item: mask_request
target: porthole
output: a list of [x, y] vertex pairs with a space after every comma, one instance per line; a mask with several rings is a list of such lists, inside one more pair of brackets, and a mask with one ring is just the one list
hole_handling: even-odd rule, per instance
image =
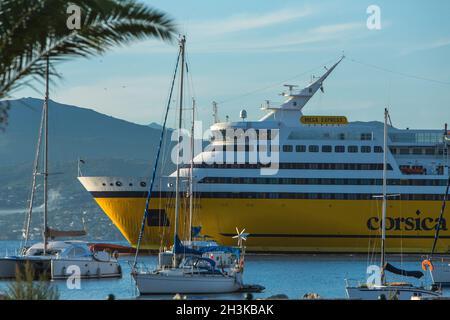
[[146, 182], [142, 181], [141, 183], [140, 181], [140, 186], [142, 187], [146, 187]]
[[119, 181], [117, 181], [116, 184], [116, 186], [120, 187], [121, 185], [122, 187], [122, 183]]
[[134, 185], [131, 183], [129, 183], [130, 188], [132, 186]]

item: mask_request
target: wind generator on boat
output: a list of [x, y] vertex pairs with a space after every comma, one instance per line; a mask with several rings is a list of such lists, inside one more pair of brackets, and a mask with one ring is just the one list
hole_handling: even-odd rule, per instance
[[387, 107], [384, 113], [384, 140], [383, 171], [382, 204], [381, 231], [381, 235], [380, 276], [379, 283], [371, 284], [361, 284], [354, 286], [346, 284], [346, 291], [349, 299], [377, 300], [382, 299], [410, 300], [413, 297], [437, 297], [442, 294], [438, 291], [415, 286], [410, 283], [403, 282], [399, 283], [390, 283], [386, 282], [386, 271], [399, 275], [410, 277], [419, 278], [423, 277], [422, 271], [409, 271], [398, 269], [386, 261], [386, 227], [387, 201], [388, 197], [397, 196], [387, 194], [387, 148], [388, 126], [387, 124], [389, 116]]

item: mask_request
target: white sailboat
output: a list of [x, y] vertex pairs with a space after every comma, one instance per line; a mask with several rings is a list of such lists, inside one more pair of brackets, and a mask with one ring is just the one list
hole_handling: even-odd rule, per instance
[[[49, 57], [47, 57], [45, 98], [42, 113], [34, 164], [34, 168], [28, 212], [25, 223], [24, 240], [19, 254], [0, 258], [0, 278], [15, 278], [17, 271], [22, 272], [27, 264], [30, 265], [36, 277], [44, 275], [51, 279], [57, 279], [66, 278], [72, 275], [73, 269], [68, 267], [78, 266], [81, 278], [100, 277], [120, 277], [122, 273], [117, 259], [106, 252], [91, 252], [87, 242], [77, 241], [53, 241], [57, 238], [82, 236], [86, 235], [86, 230], [77, 230], [65, 231], [52, 229], [48, 225], [48, 125], [49, 101]], [[42, 175], [44, 180], [43, 187], [44, 198], [43, 211], [43, 242], [37, 243], [29, 247], [30, 230], [36, 187], [36, 179], [37, 175]], [[39, 167], [42, 137], [43, 141], [44, 156], [43, 161], [44, 165], [41, 173]]]
[[[450, 258], [446, 256], [435, 257], [434, 255], [441, 228], [443, 223], [443, 216], [445, 211], [447, 198], [448, 198], [450, 186], [450, 176], [449, 174], [446, 190], [443, 197], [443, 200], [439, 217], [436, 227], [435, 235], [432, 247], [430, 254], [426, 259], [422, 261], [422, 267], [424, 271], [429, 271], [433, 282], [435, 285], [450, 286]], [[447, 144], [447, 142], [444, 135], [444, 143]], [[445, 134], [447, 134], [447, 127], [445, 130]]]
[[[203, 246], [196, 242], [192, 242], [192, 231], [190, 232], [188, 246], [183, 245], [179, 238], [178, 229], [180, 203], [180, 170], [179, 161], [177, 161], [175, 201], [174, 234], [174, 244], [172, 250], [168, 252], [161, 252], [158, 267], [152, 271], [140, 270], [136, 267], [138, 254], [147, 215], [147, 210], [151, 195], [157, 167], [166, 124], [165, 119], [149, 190], [146, 206], [138, 241], [135, 259], [132, 270], [132, 276], [141, 295], [146, 294], [226, 293], [239, 291], [243, 286], [242, 274], [243, 275], [244, 251], [236, 248], [217, 246], [208, 241], [208, 245]], [[182, 122], [183, 96], [183, 84], [185, 61], [185, 37], [181, 37], [180, 42], [179, 58], [177, 64], [181, 62], [180, 81], [179, 116], [179, 124], [178, 128], [180, 133]], [[227, 266], [222, 264], [220, 270], [214, 257], [214, 253], [222, 256], [227, 253], [234, 258]], [[192, 230], [192, 168], [191, 166], [190, 207], [189, 226]], [[243, 241], [247, 238], [243, 231], [237, 235], [239, 245], [243, 250]], [[166, 120], [173, 89], [173, 82], [166, 113]], [[176, 74], [176, 68], [174, 78]]]
[[387, 150], [388, 146], [387, 139], [387, 123], [389, 115], [388, 110], [385, 108], [384, 117], [384, 132], [383, 177], [382, 212], [381, 229], [382, 229], [381, 242], [381, 253], [380, 276], [379, 283], [371, 284], [364, 284], [352, 285], [347, 282], [346, 289], [347, 295], [349, 299], [375, 300], [384, 299], [411, 300], [411, 298], [422, 298], [439, 297], [441, 292], [420, 287], [414, 286], [413, 284], [405, 282], [390, 283], [386, 282], [385, 273], [387, 271], [400, 275], [419, 278], [423, 277], [423, 273], [419, 271], [407, 271], [398, 269], [390, 264], [386, 262], [385, 241], [386, 243], [386, 222], [387, 200], [389, 196], [387, 193]]

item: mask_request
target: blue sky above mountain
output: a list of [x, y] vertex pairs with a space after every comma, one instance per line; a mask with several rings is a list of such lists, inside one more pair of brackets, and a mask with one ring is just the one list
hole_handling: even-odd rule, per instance
[[[219, 114], [223, 121], [228, 114], [231, 120], [238, 120], [239, 109], [246, 108], [250, 119], [258, 119], [262, 114], [258, 107], [266, 100], [280, 101], [281, 83], [285, 82], [306, 85], [312, 74], [318, 75], [324, 70], [323, 65], [335, 62], [344, 50], [347, 57], [325, 83], [325, 93], [318, 93], [303, 110], [309, 114], [347, 115], [350, 120], [381, 120], [384, 106], [390, 105], [392, 118], [395, 126], [417, 128], [440, 128], [446, 120], [450, 120], [450, 39], [449, 2], [445, 1], [276, 1], [255, 0], [241, 1], [168, 1], [156, 0], [148, 3], [169, 13], [177, 22], [181, 31], [187, 35], [188, 61], [193, 82], [189, 84], [188, 95], [196, 97], [200, 119], [209, 125], [212, 120], [212, 100], [219, 101]], [[102, 57], [89, 60], [78, 60], [61, 63], [58, 68], [65, 78], [51, 89], [52, 98], [59, 102], [88, 107], [100, 112], [140, 124], [161, 122], [178, 47], [154, 41], [143, 41], [114, 51]], [[377, 4], [381, 10], [381, 30], [370, 30], [366, 28], [367, 6]], [[448, 84], [421, 80], [379, 70], [353, 61], [358, 61], [401, 73], [439, 80]], [[38, 93], [28, 88], [15, 92], [14, 97], [31, 96], [40, 97]], [[174, 116], [169, 126], [176, 127]]]

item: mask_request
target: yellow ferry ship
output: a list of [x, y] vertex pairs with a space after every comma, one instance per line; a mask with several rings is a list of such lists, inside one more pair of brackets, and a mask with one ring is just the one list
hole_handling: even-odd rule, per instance
[[[250, 235], [246, 244], [249, 251], [268, 252], [366, 252], [379, 249], [380, 231], [381, 200], [377, 197], [382, 191], [383, 153], [383, 125], [379, 122], [348, 122], [345, 116], [326, 117], [303, 114], [303, 109], [309, 100], [322, 86], [324, 81], [337, 65], [339, 61], [322, 76], [300, 91], [290, 86], [284, 103], [275, 107], [267, 103], [264, 107], [266, 115], [258, 121], [246, 121], [245, 116], [238, 122], [216, 123], [210, 128], [215, 137], [208, 148], [194, 158], [192, 175], [189, 163], [180, 170], [181, 178], [186, 179], [193, 176], [194, 205], [193, 226], [200, 226], [202, 235], [211, 237], [222, 245], [232, 245], [236, 227], [245, 228]], [[388, 192], [397, 196], [389, 200], [386, 248], [391, 252], [430, 252], [448, 177], [448, 132], [444, 130], [405, 130], [389, 127], [387, 156], [388, 168]], [[147, 195], [148, 178], [108, 177], [79, 177], [80, 181], [129, 242], [136, 246]], [[174, 213], [174, 173], [169, 177], [159, 177], [153, 192], [141, 248], [154, 249], [171, 245]], [[252, 139], [265, 142], [271, 152], [278, 152], [278, 162], [269, 164], [250, 161], [248, 154], [253, 151], [268, 151], [251, 144]], [[188, 184], [181, 184], [185, 201], [181, 206], [180, 224], [186, 237], [189, 215]], [[437, 249], [441, 253], [450, 251], [450, 230], [444, 218]], [[241, 155], [246, 159], [242, 162], [216, 161], [231, 151], [234, 160]], [[257, 136], [245, 140], [250, 129]], [[227, 131], [240, 133], [230, 138]], [[235, 142], [243, 137], [244, 145]], [[275, 139], [279, 147], [271, 144]]]

